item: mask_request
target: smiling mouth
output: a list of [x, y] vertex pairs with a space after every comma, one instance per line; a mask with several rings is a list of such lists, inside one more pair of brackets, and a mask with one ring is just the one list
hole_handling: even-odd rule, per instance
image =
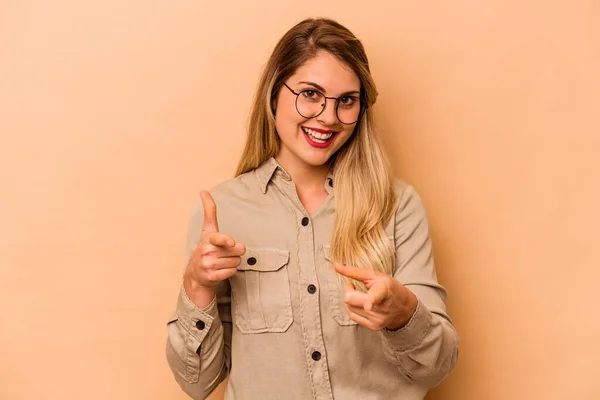
[[311, 139], [318, 143], [325, 143], [333, 137], [337, 132], [323, 133], [318, 132], [309, 128], [303, 127], [302, 128], [303, 132], [308, 135]]

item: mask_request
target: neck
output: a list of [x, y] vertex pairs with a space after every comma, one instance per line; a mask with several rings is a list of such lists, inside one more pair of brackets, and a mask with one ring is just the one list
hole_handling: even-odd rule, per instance
[[305, 190], [322, 189], [330, 168], [330, 164], [328, 163], [318, 166], [314, 166], [299, 162], [291, 162], [283, 157], [277, 156], [275, 158], [279, 164], [283, 167], [299, 190], [303, 191]]

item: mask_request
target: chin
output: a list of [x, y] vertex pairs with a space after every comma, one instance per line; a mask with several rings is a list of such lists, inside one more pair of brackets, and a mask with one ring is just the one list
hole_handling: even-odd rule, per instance
[[311, 166], [318, 167], [322, 166], [328, 163], [331, 157], [329, 155], [325, 156], [321, 155], [317, 155], [313, 156], [303, 157], [302, 160], [307, 164]]

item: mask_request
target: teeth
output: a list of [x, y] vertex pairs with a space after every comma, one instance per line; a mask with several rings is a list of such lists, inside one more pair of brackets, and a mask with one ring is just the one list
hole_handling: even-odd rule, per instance
[[302, 127], [303, 131], [310, 136], [311, 136], [312, 139], [316, 139], [316, 141], [321, 142], [325, 142], [330, 139], [333, 135], [333, 133], [328, 133], [326, 134], [317, 132], [308, 128], [306, 128]]

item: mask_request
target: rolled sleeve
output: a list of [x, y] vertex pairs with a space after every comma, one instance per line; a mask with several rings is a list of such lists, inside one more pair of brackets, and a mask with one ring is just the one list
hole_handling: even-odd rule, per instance
[[403, 352], [408, 351], [420, 345], [432, 327], [432, 314], [421, 301], [418, 300], [416, 310], [407, 324], [399, 330], [383, 330], [384, 348], [388, 354], [394, 354], [397, 352]]

